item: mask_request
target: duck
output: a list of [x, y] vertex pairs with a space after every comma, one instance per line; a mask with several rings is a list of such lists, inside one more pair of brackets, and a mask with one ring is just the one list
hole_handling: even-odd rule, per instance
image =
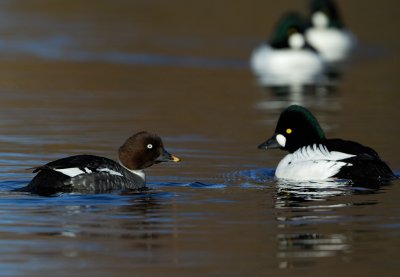
[[384, 161], [382, 161], [377, 152], [371, 148], [363, 145], [357, 142], [336, 138], [330, 139], [326, 138], [325, 134], [317, 120], [309, 110], [299, 105], [291, 105], [282, 112], [278, 120], [275, 131], [272, 137], [258, 146], [259, 149], [280, 149], [290, 152], [279, 163], [275, 172], [275, 178], [296, 181], [317, 181], [342, 179], [356, 182], [368, 180], [382, 182], [395, 178], [394, 173]]
[[263, 43], [252, 52], [250, 60], [250, 65], [252, 70], [259, 79], [260, 83], [264, 85], [277, 86], [283, 86], [289, 84], [313, 84], [320, 81], [324, 76], [325, 65], [322, 59], [315, 49], [308, 44], [304, 36], [305, 25], [305, 21], [299, 13], [295, 12], [288, 12], [281, 17], [276, 26], [275, 31], [270, 41]]
[[355, 49], [357, 42], [356, 36], [348, 29], [347, 29], [342, 20], [337, 6], [333, 0], [312, 0], [310, 3], [310, 21], [309, 26], [305, 31], [305, 36], [310, 45], [317, 49], [326, 63], [331, 67], [340, 66], [350, 57], [352, 51]]
[[33, 172], [37, 174], [30, 182], [27, 186], [16, 190], [18, 191], [29, 192], [34, 194], [47, 195], [55, 194], [60, 192], [97, 193], [104, 193], [119, 190], [139, 190], [145, 188], [146, 180], [144, 169], [161, 162], [179, 162], [180, 159], [166, 151], [163, 145], [162, 139], [158, 135], [145, 131], [141, 131], [128, 138], [118, 150], [119, 161], [118, 162], [108, 158], [94, 155], [75, 155], [59, 159], [37, 167], [32, 168]]

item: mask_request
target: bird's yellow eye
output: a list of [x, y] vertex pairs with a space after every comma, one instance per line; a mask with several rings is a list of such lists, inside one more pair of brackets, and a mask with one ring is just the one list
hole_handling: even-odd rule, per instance
[[292, 129], [288, 128], [286, 131], [287, 134], [291, 134], [292, 133]]

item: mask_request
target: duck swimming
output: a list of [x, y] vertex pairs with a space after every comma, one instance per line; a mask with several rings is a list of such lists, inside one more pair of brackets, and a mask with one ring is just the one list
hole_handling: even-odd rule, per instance
[[37, 174], [26, 187], [16, 190], [39, 194], [50, 195], [59, 192], [85, 192], [100, 193], [109, 192], [115, 190], [133, 190], [140, 189], [145, 187], [145, 172], [142, 170], [157, 163], [166, 162], [179, 162], [180, 159], [172, 155], [165, 150], [161, 138], [157, 135], [146, 132], [140, 132], [128, 138], [125, 142], [119, 149], [119, 162], [103, 157], [91, 155], [76, 155], [56, 160], [41, 166], [35, 167], [33, 172]]
[[356, 142], [339, 139], [327, 139], [317, 120], [310, 111], [301, 106], [295, 105], [291, 105], [282, 112], [280, 116], [273, 136], [257, 147], [260, 149], [272, 149], [279, 148], [290, 152], [279, 163], [276, 169], [275, 176], [282, 179], [302, 181], [307, 180], [311, 181], [326, 180], [332, 178], [353, 180], [356, 181], [368, 180], [385, 181], [395, 177], [394, 173], [384, 161], [382, 161], [376, 151], [368, 147]]
[[261, 45], [252, 52], [250, 64], [253, 71], [259, 78], [260, 83], [264, 85], [279, 86], [290, 84], [311, 84], [321, 80], [324, 76], [324, 63], [317, 51], [310, 46], [306, 41], [304, 36], [305, 22], [299, 13], [291, 12], [284, 15], [277, 24], [276, 29], [270, 41]]
[[347, 60], [354, 49], [356, 45], [356, 38], [354, 34], [346, 28], [342, 20], [337, 7], [333, 0], [312, 0], [310, 6], [310, 27], [305, 32], [305, 36], [307, 40], [314, 48], [318, 50], [325, 62], [326, 62], [332, 66], [337, 66]]

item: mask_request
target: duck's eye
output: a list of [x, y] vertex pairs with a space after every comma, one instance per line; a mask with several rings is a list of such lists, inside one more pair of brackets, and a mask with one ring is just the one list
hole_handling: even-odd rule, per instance
[[286, 132], [287, 134], [291, 134], [292, 133], [292, 129], [288, 128], [287, 130], [286, 128]]
[[153, 147], [153, 145], [152, 144], [148, 144], [147, 147], [148, 149], [152, 149]]

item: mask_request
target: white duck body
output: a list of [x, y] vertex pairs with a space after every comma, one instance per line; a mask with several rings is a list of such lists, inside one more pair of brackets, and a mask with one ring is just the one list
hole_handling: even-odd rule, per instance
[[357, 39], [353, 33], [346, 29], [341, 29], [333, 27], [328, 27], [328, 20], [326, 16], [320, 12], [316, 12], [312, 18], [313, 27], [306, 29], [305, 36], [307, 40], [314, 48], [318, 50], [324, 60], [325, 61], [330, 64], [337, 64], [342, 63], [348, 59], [351, 53], [354, 49], [357, 43]]
[[352, 166], [352, 164], [342, 161], [342, 160], [356, 156], [350, 154], [334, 151], [330, 151], [323, 145], [313, 144], [315, 145], [302, 147], [293, 153], [285, 156], [279, 163], [276, 170], [275, 175], [278, 179], [296, 180], [300, 181], [307, 180], [319, 181], [320, 180], [326, 180], [336, 175], [343, 166]]
[[303, 35], [297, 34], [290, 36], [289, 42], [290, 48], [282, 48], [276, 49], [267, 44], [264, 44], [255, 49], [252, 54], [250, 62], [252, 70], [259, 78], [260, 82], [265, 85], [277, 86], [291, 84], [313, 84], [322, 80], [324, 75], [324, 70], [325, 66], [323, 61], [319, 55], [313, 50], [303, 47], [304, 43]]

